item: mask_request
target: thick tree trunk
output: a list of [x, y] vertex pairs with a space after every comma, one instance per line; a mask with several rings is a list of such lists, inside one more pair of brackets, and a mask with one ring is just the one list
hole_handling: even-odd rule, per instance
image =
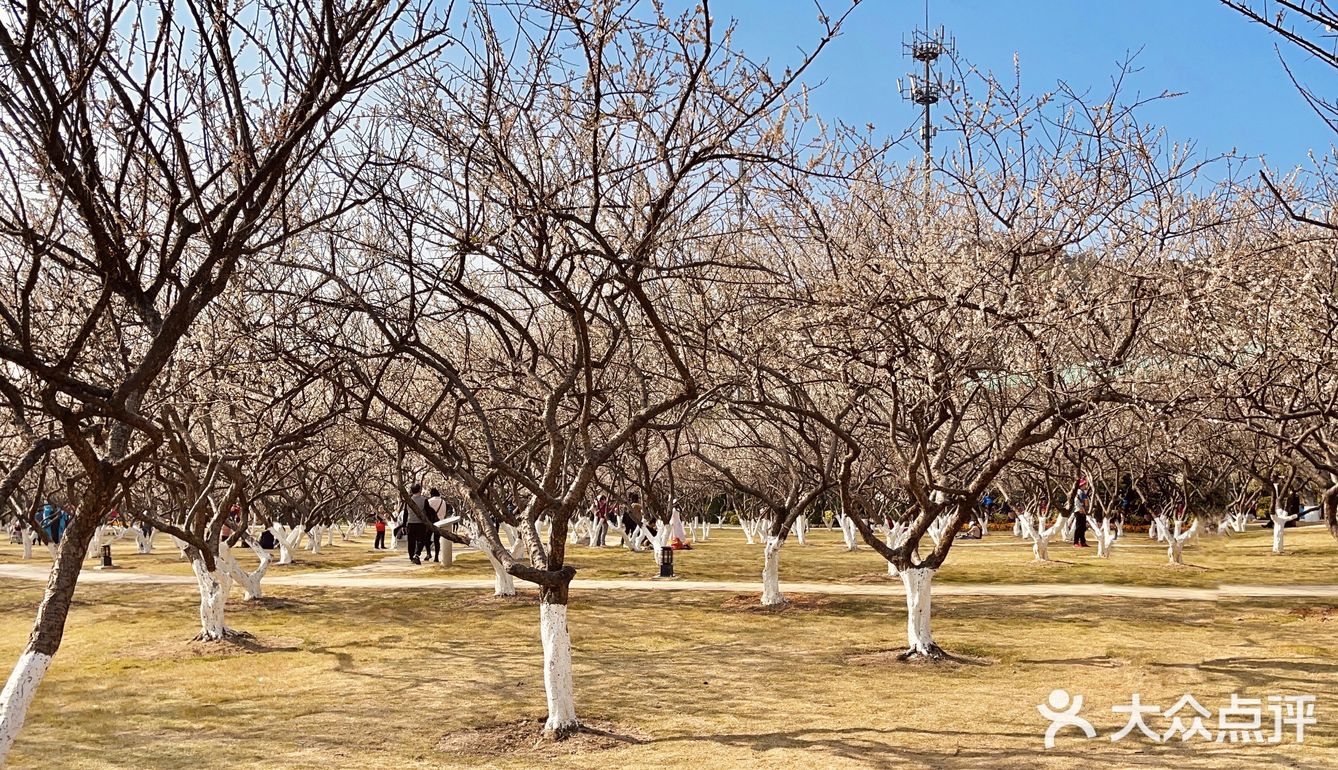
[[783, 541], [779, 537], [768, 537], [764, 550], [764, 565], [762, 575], [762, 586], [761, 605], [766, 606], [774, 606], [783, 604], [785, 600], [781, 592], [779, 580], [780, 552]]
[[231, 577], [224, 571], [207, 569], [202, 559], [192, 559], [192, 569], [196, 576], [200, 599], [199, 612], [202, 632], [194, 638], [199, 641], [220, 641], [234, 634], [225, 625], [225, 606], [231, 583]]
[[567, 617], [567, 604], [568, 584], [559, 588], [543, 587], [541, 591], [540, 612], [540, 630], [544, 659], [544, 679], [547, 698], [548, 715], [544, 729], [546, 735], [559, 740], [565, 739], [579, 728], [575, 706], [571, 656], [571, 648]]
[[4, 759], [22, 727], [26, 713], [52, 660], [52, 655], [26, 650], [20, 657], [14, 669], [0, 694], [0, 765], [3, 765]]
[[[0, 766], [4, 765], [5, 759], [23, 725], [27, 710], [63, 638], [63, 632], [85, 553], [92, 536], [92, 526], [87, 526], [76, 515], [63, 535], [60, 547], [56, 549], [54, 563], [42, 601], [39, 605], [33, 630], [26, 646], [0, 695]], [[100, 510], [105, 504], [92, 503], [89, 509]]]
[[902, 570], [900, 574], [906, 593], [907, 615], [907, 637], [908, 649], [901, 655], [902, 659], [923, 658], [934, 660], [944, 659], [946, 655], [933, 639], [931, 629], [931, 600], [932, 582], [935, 570], [921, 567]]

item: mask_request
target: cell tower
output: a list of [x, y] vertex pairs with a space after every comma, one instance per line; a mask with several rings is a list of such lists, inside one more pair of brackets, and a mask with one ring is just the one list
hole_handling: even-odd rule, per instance
[[922, 65], [922, 71], [910, 73], [902, 95], [923, 108], [923, 122], [921, 133], [927, 186], [932, 163], [932, 139], [935, 132], [932, 121], [932, 108], [948, 91], [950, 87], [934, 69], [938, 58], [952, 53], [954, 41], [946, 36], [943, 27], [933, 28], [929, 27], [929, 1], [925, 1], [925, 27], [914, 31], [909, 42], [903, 44], [911, 58]]

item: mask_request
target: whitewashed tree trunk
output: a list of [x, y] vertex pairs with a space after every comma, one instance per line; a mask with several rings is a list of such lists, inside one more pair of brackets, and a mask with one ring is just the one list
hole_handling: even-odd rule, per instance
[[740, 518], [740, 523], [745, 539], [747, 545], [755, 545], [755, 540], [754, 529], [756, 520]]
[[783, 542], [779, 537], [769, 536], [764, 547], [764, 565], [762, 575], [762, 588], [761, 605], [766, 606], [773, 606], [783, 604], [785, 600], [781, 592], [779, 580], [780, 552]]
[[502, 563], [493, 554], [490, 549], [485, 547], [482, 551], [489, 561], [494, 571], [494, 581], [495, 587], [494, 596], [501, 597], [508, 597], [517, 595], [512, 577], [505, 569]]
[[806, 537], [808, 528], [808, 524], [806, 516], [800, 515], [795, 522], [794, 529], [799, 545], [804, 546], [808, 545]]
[[97, 558], [104, 541], [106, 527], [102, 526], [98, 526], [94, 528], [93, 536], [90, 542], [89, 547], [85, 555], [85, 559], [92, 559]]
[[1183, 565], [1183, 550], [1185, 543], [1194, 537], [1198, 530], [1199, 522], [1196, 517], [1189, 530], [1181, 532], [1180, 528], [1182, 523], [1178, 518], [1169, 523], [1166, 516], [1159, 516], [1154, 522], [1154, 527], [1159, 530], [1159, 538], [1167, 543], [1167, 551], [1169, 564]]
[[1032, 518], [1024, 513], [1018, 517], [1024, 537], [1032, 540], [1034, 557], [1036, 561], [1048, 561], [1048, 543], [1062, 528], [1063, 518], [1058, 519], [1048, 527], [1044, 527], [1044, 518], [1038, 513]]
[[662, 551], [669, 546], [671, 531], [668, 523], [660, 522], [655, 534], [651, 536], [647, 530], [645, 536], [653, 552], [655, 565], [661, 564], [663, 557]]
[[37, 535], [35, 531], [25, 526], [21, 531], [21, 541], [23, 549], [23, 560], [31, 560], [32, 556], [32, 549], [34, 544], [37, 540]]
[[950, 524], [950, 518], [946, 515], [940, 515], [931, 522], [927, 530], [936, 549], [940, 546], [945, 537], [949, 537], [953, 534], [948, 532]]
[[932, 583], [935, 571], [931, 569], [920, 567], [915, 567], [901, 571], [900, 576], [906, 592], [907, 618], [907, 650], [902, 657], [919, 657], [938, 658], [944, 654], [933, 640], [931, 629], [931, 605]]
[[1118, 532], [1112, 527], [1110, 517], [1104, 517], [1098, 527], [1094, 528], [1094, 532], [1097, 542], [1097, 556], [1100, 558], [1109, 558], [1111, 550], [1111, 548], [1118, 538]]
[[548, 709], [548, 716], [545, 726], [545, 732], [563, 738], [579, 727], [575, 709], [570, 640], [567, 619], [567, 605], [543, 602], [540, 605], [540, 628], [544, 659], [544, 677]]
[[1013, 529], [1012, 529], [1014, 537], [1024, 538], [1022, 526], [1022, 516], [1026, 514], [1018, 514], [1014, 521]]
[[700, 522], [701, 528], [700, 541], [705, 542], [709, 541], [712, 526], [709, 517], [703, 517]]
[[[908, 529], [907, 525], [897, 522], [890, 527], [886, 528], [884, 537], [886, 546], [894, 549], [899, 546], [902, 534]], [[900, 574], [894, 562], [889, 560], [887, 563], [887, 572], [889, 576], [895, 577]]]
[[654, 546], [651, 535], [644, 523], [636, 526], [628, 540], [631, 551], [639, 553], [644, 551], [647, 546]]
[[1283, 554], [1285, 533], [1287, 523], [1296, 519], [1296, 515], [1290, 515], [1281, 509], [1278, 509], [1269, 515], [1273, 525], [1272, 553], [1277, 554]]
[[842, 514], [841, 519], [841, 526], [844, 543], [847, 551], [857, 551], [859, 547], [858, 540], [858, 533], [852, 518], [847, 514]]
[[254, 542], [249, 540], [245, 542], [257, 556], [259, 563], [257, 569], [248, 573], [240, 564], [226, 543], [220, 544], [220, 563], [231, 577], [237, 581], [243, 588], [243, 601], [251, 601], [263, 598], [262, 581], [272, 560], [271, 556]]
[[52, 660], [52, 656], [28, 650], [22, 654], [0, 694], [0, 768], [4, 765], [6, 757], [23, 725], [27, 711]]
[[280, 556], [277, 565], [293, 564], [293, 552], [300, 542], [305, 530], [303, 524], [291, 529], [283, 525], [275, 523], [271, 525], [270, 530], [275, 537], [280, 551]]
[[201, 624], [201, 633], [195, 638], [200, 641], [221, 641], [231, 634], [225, 623], [225, 608], [231, 580], [227, 573], [216, 569], [212, 571], [207, 570], [202, 559], [192, 559], [192, 568], [196, 576], [200, 599], [199, 611]]

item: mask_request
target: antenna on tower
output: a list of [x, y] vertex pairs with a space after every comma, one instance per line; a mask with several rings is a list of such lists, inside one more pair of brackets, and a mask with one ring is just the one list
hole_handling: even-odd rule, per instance
[[922, 107], [923, 121], [921, 136], [924, 158], [927, 195], [932, 165], [932, 141], [935, 131], [932, 121], [932, 108], [949, 90], [951, 84], [944, 81], [934, 68], [939, 57], [953, 54], [955, 41], [945, 35], [943, 27], [931, 28], [929, 24], [929, 0], [925, 0], [925, 27], [914, 31], [909, 42], [904, 42], [904, 47], [911, 58], [922, 65], [922, 71], [908, 74], [909, 79], [903, 90], [903, 97]]

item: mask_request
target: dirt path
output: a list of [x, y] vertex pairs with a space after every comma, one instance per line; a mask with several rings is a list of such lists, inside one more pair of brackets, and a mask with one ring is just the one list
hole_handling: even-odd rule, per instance
[[[944, 582], [935, 585], [934, 594], [940, 596], [1082, 597], [1111, 597], [1210, 601], [1233, 598], [1319, 598], [1338, 599], [1338, 585], [1273, 586], [1223, 585], [1213, 588], [1154, 587], [1101, 584], [969, 584]], [[492, 579], [470, 578], [397, 577], [392, 574], [399, 566], [383, 562], [350, 569], [292, 574], [267, 578], [263, 585], [330, 588], [375, 589], [423, 588], [489, 590], [493, 587]], [[759, 583], [752, 581], [635, 580], [578, 579], [573, 582], [574, 590], [699, 591], [750, 593], [759, 591]], [[900, 584], [894, 582], [865, 584], [782, 582], [782, 590], [789, 593], [861, 596], [902, 596], [904, 592]], [[80, 576], [81, 582], [174, 585], [195, 585], [194, 577], [85, 569]], [[49, 570], [39, 565], [11, 565], [0, 565], [0, 578], [46, 582]]]

